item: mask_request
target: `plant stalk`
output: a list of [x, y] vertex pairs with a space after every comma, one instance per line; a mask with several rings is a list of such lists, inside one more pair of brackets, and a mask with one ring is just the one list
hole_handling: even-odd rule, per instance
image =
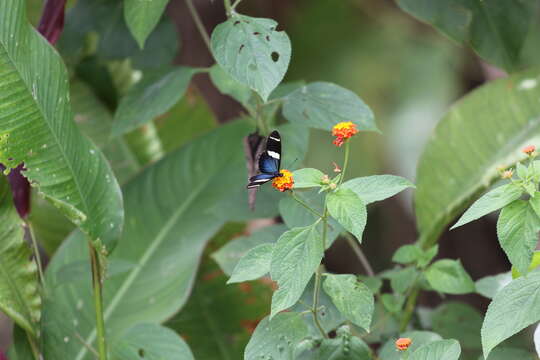
[[226, 12], [227, 17], [230, 17], [232, 13], [232, 8], [231, 1], [229, 0], [224, 0], [224, 4]]
[[91, 263], [92, 277], [92, 281], [94, 296], [94, 300], [96, 316], [96, 321], [97, 341], [99, 357], [100, 360], [107, 360], [107, 352], [105, 332], [105, 327], [103, 314], [102, 287], [102, 275], [99, 260], [99, 254], [93, 245], [89, 241], [89, 247]]
[[314, 295], [313, 298], [313, 305], [311, 310], [313, 314], [313, 317], [316, 328], [317, 327], [321, 334], [324, 338], [328, 338], [328, 337], [321, 324], [318, 317], [318, 307], [320, 288], [321, 279], [322, 273], [321, 269], [322, 265], [319, 265], [319, 266], [315, 275]]
[[367, 275], [371, 277], [376, 275], [375, 274], [372, 267], [364, 253], [356, 240], [349, 232], [345, 233], [345, 237], [348, 243], [360, 261], [365, 270]]
[[414, 288], [413, 289], [409, 295], [404, 311], [404, 315], [401, 320], [400, 325], [400, 332], [404, 332], [406, 329], [412, 317], [416, 304], [418, 296], [420, 291], [420, 287], [417, 284], [413, 284]]
[[30, 236], [35, 258], [38, 269], [39, 279], [40, 277], [40, 282], [43, 288], [44, 280], [45, 280], [44, 275], [39, 249], [35, 236], [33, 229], [30, 223], [26, 222], [25, 221], [25, 225], [28, 230], [28, 235]]
[[350, 148], [349, 143], [349, 141], [346, 141], [345, 144], [345, 155], [343, 168], [341, 174], [338, 185], [341, 185], [344, 179], [348, 165]]
[[186, 4], [191, 15], [200, 34], [209, 52], [212, 54], [210, 39], [209, 35], [199, 15], [195, 6], [194, 5], [192, 0], [185, 0]]
[[290, 191], [290, 193], [294, 200], [295, 200], [300, 204], [314, 215], [317, 217], [322, 219], [323, 217], [323, 216], [303, 201], [298, 198], [294, 192], [295, 191]]

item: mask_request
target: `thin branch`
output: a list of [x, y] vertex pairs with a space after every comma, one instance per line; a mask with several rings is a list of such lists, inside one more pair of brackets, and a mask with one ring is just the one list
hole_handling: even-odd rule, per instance
[[34, 257], [36, 261], [41, 285], [43, 285], [45, 279], [44, 276], [43, 268], [40, 255], [39, 249], [35, 236], [33, 229], [30, 223], [26, 222], [25, 221], [25, 225], [28, 230], [28, 235], [30, 236], [33, 249], [34, 253]]
[[212, 54], [210, 39], [209, 35], [205, 28], [199, 15], [192, 1], [193, 0], [185, 0], [187, 6], [198, 30], [199, 31], [202, 38], [210, 53]]
[[295, 191], [290, 191], [290, 193], [294, 200], [295, 200], [300, 204], [314, 215], [319, 218], [323, 218], [323, 216], [307, 204], [298, 198], [294, 192]]
[[372, 267], [364, 253], [356, 240], [349, 232], [345, 233], [345, 237], [348, 243], [353, 250], [356, 256], [357, 256], [365, 270], [367, 275], [371, 277], [376, 275], [375, 274]]
[[103, 278], [99, 261], [99, 255], [93, 244], [89, 242], [89, 247], [91, 264], [93, 289], [96, 320], [97, 340], [99, 356], [99, 360], [107, 360], [106, 340], [104, 319], [103, 314], [103, 302], [101, 290], [102, 290], [102, 280]]

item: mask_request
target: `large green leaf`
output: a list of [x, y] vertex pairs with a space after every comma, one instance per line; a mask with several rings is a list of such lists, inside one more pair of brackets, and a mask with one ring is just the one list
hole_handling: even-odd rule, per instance
[[489, 306], [481, 330], [483, 353], [487, 359], [492, 349], [506, 339], [520, 331], [526, 327], [540, 320], [540, 271], [534, 271], [528, 275], [517, 279], [512, 282], [495, 294], [493, 300]]
[[32, 253], [24, 239], [23, 223], [14, 207], [11, 190], [5, 176], [0, 176], [0, 221], [2, 225], [0, 229], [0, 310], [7, 315], [20, 326], [36, 336], [38, 333], [37, 328], [40, 316], [41, 299], [39, 289], [36, 263], [31, 259]]
[[[138, 176], [124, 186], [127, 214], [126, 228], [117, 248], [111, 255], [112, 260], [127, 261], [138, 265], [128, 271], [107, 279], [104, 288], [104, 314], [109, 336], [113, 340], [135, 324], [141, 322], [161, 322], [176, 312], [186, 301], [192, 285], [202, 249], [208, 240], [223, 224], [222, 219], [208, 212], [210, 206], [223, 200], [231, 187], [238, 186], [245, 171], [243, 160], [241, 138], [249, 131], [245, 123], [236, 122], [220, 128], [175, 152], [171, 153], [160, 161], [148, 167]], [[74, 234], [59, 250], [48, 267], [46, 278], [49, 297], [44, 309], [44, 350], [46, 357], [55, 358], [88, 359], [91, 355], [86, 347], [76, 339], [76, 334], [89, 344], [94, 344], [96, 335], [88, 275], [77, 282], [58, 284], [58, 276], [67, 265], [87, 259], [87, 251], [78, 234]], [[229, 151], [219, 151], [225, 148]]]
[[378, 131], [374, 120], [374, 116], [371, 110], [356, 94], [351, 91], [331, 83], [321, 82], [316, 82], [304, 86], [288, 95], [285, 99], [285, 103], [283, 107], [283, 114], [289, 121], [293, 123], [325, 130], [331, 130], [334, 125], [340, 122], [354, 122], [359, 130], [372, 131]]
[[391, 175], [375, 175], [373, 176], [361, 177], [349, 180], [343, 183], [343, 187], [350, 189], [356, 193], [360, 198], [367, 205], [373, 202], [380, 201], [395, 195], [400, 192], [408, 188], [414, 188], [414, 185], [408, 180], [402, 177]]
[[518, 150], [528, 143], [539, 145], [540, 127], [540, 86], [536, 86], [539, 69], [531, 70], [489, 83], [475, 90], [453, 106], [445, 117], [440, 122], [425, 149], [417, 169], [417, 187], [415, 203], [417, 220], [423, 245], [428, 246], [435, 242], [447, 224], [460, 212], [469, 206], [476, 196], [488, 187], [498, 176], [498, 167], [511, 164], [525, 156]]
[[520, 200], [516, 200], [502, 209], [497, 222], [497, 234], [499, 242], [513, 266], [522, 274], [526, 274], [531, 263], [534, 251], [538, 242], [538, 233], [540, 230], [540, 219], [528, 201]]
[[522, 65], [521, 60], [528, 33], [534, 29], [531, 25], [537, 16], [538, 4], [537, 0], [528, 0], [507, 2], [495, 0], [440, 0], [436, 1], [424, 0], [397, 0], [398, 4], [401, 8], [419, 19], [432, 25], [456, 42], [469, 45], [484, 59], [498, 66], [510, 71], [514, 70]]
[[429, 343], [422, 346], [412, 353], [409, 357], [410, 360], [431, 360], [435, 359], [440, 360], [458, 360], [461, 353], [461, 349], [458, 341], [451, 339], [453, 340], [441, 340]]
[[476, 289], [474, 283], [463, 267], [459, 260], [443, 259], [435, 262], [429, 266], [425, 273], [426, 278], [433, 289], [442, 292], [452, 294], [463, 294], [472, 292]]
[[296, 350], [295, 360], [372, 360], [370, 347], [364, 341], [357, 337], [351, 335], [348, 326], [343, 326], [337, 330], [337, 336], [330, 339], [322, 339], [308, 340], [301, 343]]
[[342, 225], [345, 229], [353, 234], [361, 244], [362, 240], [362, 236], [367, 220], [367, 213], [366, 206], [356, 193], [349, 189], [339, 189], [336, 191], [328, 193], [327, 198], [327, 205], [330, 215]]
[[270, 271], [272, 279], [277, 282], [278, 288], [273, 295], [272, 300], [271, 318], [281, 311], [293, 306], [301, 296], [322, 259], [324, 251], [321, 234], [315, 224], [310, 226], [301, 228], [295, 228], [284, 233], [275, 244], [271, 262]]
[[482, 315], [474, 308], [464, 303], [454, 302], [446, 302], [435, 309], [432, 315], [432, 326], [433, 330], [444, 338], [453, 338], [459, 341], [461, 345], [464, 349], [481, 349], [480, 331], [482, 324]]
[[137, 41], [140, 47], [143, 48], [146, 40], [149, 35], [158, 23], [160, 18], [163, 13], [168, 2], [168, 0], [124, 0], [124, 13], [126, 22], [128, 27]]
[[490, 299], [494, 297], [497, 292], [498, 292], [512, 281], [512, 276], [511, 272], [506, 272], [496, 275], [483, 277], [475, 282], [476, 292]]
[[0, 111], [0, 162], [11, 168], [23, 162], [27, 170], [23, 173], [41, 193], [95, 241], [99, 240], [109, 248], [113, 248], [122, 228], [123, 218], [122, 200], [120, 189], [110, 168], [101, 152], [79, 132], [73, 121], [73, 115], [69, 101], [68, 79], [65, 67], [55, 50], [27, 22], [25, 16], [25, 2], [7, 0], [0, 3], [0, 101], [3, 105]]
[[145, 75], [142, 80], [130, 89], [120, 103], [116, 112], [112, 130], [113, 136], [119, 136], [144, 124], [163, 114], [175, 105], [184, 94], [190, 81], [196, 70], [192, 68], [184, 67], [175, 67], [162, 69]]
[[369, 332], [372, 317], [374, 310], [374, 302], [373, 295], [367, 286], [360, 281], [355, 275], [338, 275], [328, 274], [325, 279], [323, 285], [325, 292], [329, 295], [336, 306], [344, 316], [355, 324], [363, 328]]
[[270, 243], [261, 244], [249, 250], [239, 261], [234, 269], [230, 279], [228, 280], [228, 284], [257, 279], [265, 275], [270, 271], [270, 267], [274, 245]]
[[272, 19], [254, 18], [238, 14], [234, 14], [231, 18], [216, 27], [212, 33], [211, 42], [212, 51], [217, 62], [227, 73], [240, 82], [247, 85], [259, 94], [265, 102], [270, 94], [282, 80], [287, 70], [291, 55], [291, 47], [290, 40], [284, 31], [276, 31], [277, 23]]
[[184, 340], [173, 331], [157, 324], [138, 324], [127, 331], [119, 340], [112, 344], [111, 349], [113, 359], [131, 360], [138, 360], [142, 359], [149, 360], [163, 360], [167, 359], [184, 360], [194, 360], [193, 354]]

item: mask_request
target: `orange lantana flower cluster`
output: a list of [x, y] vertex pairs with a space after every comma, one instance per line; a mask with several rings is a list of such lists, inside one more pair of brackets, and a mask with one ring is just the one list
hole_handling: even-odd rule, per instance
[[399, 338], [395, 343], [396, 349], [400, 351], [404, 351], [408, 349], [412, 342], [412, 339], [408, 338]]
[[521, 150], [521, 151], [526, 154], [529, 155], [533, 154], [535, 152], [536, 148], [534, 145], [529, 145], [525, 147]]
[[281, 169], [280, 171], [281, 175], [280, 177], [275, 177], [272, 182], [272, 186], [276, 189], [282, 192], [289, 190], [293, 188], [294, 182], [293, 176], [291, 172], [285, 169]]
[[355, 124], [351, 122], [340, 122], [333, 127], [332, 131], [332, 135], [337, 137], [332, 143], [339, 147], [343, 144], [346, 139], [348, 139], [358, 133], [358, 131]]

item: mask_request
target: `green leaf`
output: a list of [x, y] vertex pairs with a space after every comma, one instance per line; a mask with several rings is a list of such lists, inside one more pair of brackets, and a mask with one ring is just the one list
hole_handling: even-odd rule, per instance
[[[216, 264], [205, 255], [211, 252], [213, 247], [221, 245], [215, 240], [219, 240], [224, 230], [229, 231], [227, 225], [210, 243], [205, 252], [193, 291], [185, 307], [165, 324], [173, 329], [186, 340], [197, 360], [234, 359], [242, 359], [244, 351], [252, 333], [259, 322], [267, 313], [272, 291], [268, 283], [260, 281], [255, 281], [248, 284], [240, 284], [226, 285], [227, 277], [221, 274]], [[234, 236], [230, 233], [227, 237]]]
[[374, 116], [370, 108], [353, 92], [337, 85], [325, 82], [315, 82], [302, 87], [288, 95], [283, 106], [283, 115], [292, 123], [330, 131], [334, 125], [340, 122], [353, 122], [359, 131], [379, 131], [375, 123]]
[[361, 177], [349, 180], [343, 183], [343, 187], [350, 189], [358, 195], [366, 205], [378, 201], [380, 201], [395, 195], [407, 188], [413, 188], [416, 186], [407, 179], [398, 176], [388, 175], [373, 175], [375, 176]]
[[148, 36], [156, 26], [163, 13], [168, 2], [168, 0], [124, 0], [124, 13], [126, 24], [137, 41], [141, 49], [144, 48], [144, 44]]
[[252, 96], [252, 91], [249, 87], [233, 78], [222, 68], [217, 64], [214, 64], [210, 69], [209, 75], [212, 82], [222, 94], [228, 95], [237, 101], [245, 107], [248, 107], [250, 104], [250, 100]]
[[403, 294], [397, 293], [393, 294], [387, 293], [381, 295], [381, 300], [383, 305], [388, 312], [392, 314], [396, 314], [400, 312], [402, 310], [405, 300], [405, 298]]
[[540, 356], [540, 325], [537, 325], [537, 326], [534, 333], [534, 339], [535, 349], [538, 356]]
[[367, 286], [358, 280], [356, 276], [352, 275], [340, 275], [328, 274], [325, 279], [323, 285], [325, 292], [329, 295], [336, 306], [344, 316], [355, 324], [363, 328], [369, 332], [371, 322], [374, 309], [374, 300], [373, 295]]
[[184, 94], [188, 86], [192, 76], [196, 73], [195, 69], [187, 67], [177, 67], [162, 69], [145, 75], [142, 80], [132, 87], [121, 101], [116, 112], [112, 130], [112, 136], [118, 136], [130, 131], [152, 120], [156, 117], [163, 114], [175, 105]]
[[5, 176], [0, 176], [0, 221], [2, 225], [0, 232], [0, 310], [20, 326], [36, 337], [39, 332], [39, 326], [41, 302], [37, 273], [37, 267], [32, 257], [32, 253], [24, 238], [23, 224], [13, 204], [11, 189]]
[[[533, 354], [525, 349], [508, 347], [498, 347], [491, 352], [488, 360], [507, 360], [511, 359], [528, 360], [537, 360], [538, 358]], [[485, 358], [481, 355], [477, 360], [485, 360]]]
[[392, 258], [392, 261], [403, 264], [408, 264], [416, 262], [422, 255], [423, 251], [418, 245], [414, 244], [408, 244], [404, 245], [397, 249]]
[[525, 89], [522, 83], [535, 82], [540, 70], [536, 68], [509, 77], [490, 82], [476, 89], [452, 106], [444, 118], [440, 121], [425, 148], [417, 169], [417, 187], [415, 203], [417, 221], [420, 232], [420, 241], [423, 246], [433, 245], [446, 226], [457, 215], [471, 204], [477, 196], [489, 186], [491, 182], [501, 178], [498, 169], [501, 165], [506, 167], [525, 157], [520, 150], [524, 145], [531, 144], [540, 145], [535, 139], [540, 133], [540, 104], [537, 100], [540, 96], [540, 86]]
[[471, 206], [450, 229], [452, 229], [461, 226], [502, 208], [520, 198], [524, 191], [518, 186], [511, 184], [506, 184], [498, 187], [488, 192], [474, 202]]
[[484, 277], [476, 281], [475, 285], [476, 289], [476, 292], [488, 298], [492, 299], [498, 292], [512, 281], [512, 276], [511, 272], [507, 272], [496, 275]]
[[438, 245], [435, 245], [423, 252], [420, 258], [417, 263], [417, 267], [423, 268], [429, 264], [437, 254], [439, 249]]
[[173, 331], [167, 328], [157, 324], [138, 324], [130, 329], [118, 340], [112, 344], [111, 348], [112, 358], [126, 360], [140, 360], [138, 359], [153, 360], [173, 359], [182, 360], [194, 360], [193, 354], [184, 340]]
[[301, 296], [304, 290], [320, 263], [323, 256], [324, 251], [321, 234], [319, 232], [315, 224], [310, 226], [301, 228], [295, 228], [284, 233], [278, 240], [274, 247], [271, 263], [270, 272], [272, 280], [276, 281], [279, 289], [275, 291], [272, 298], [271, 318], [281, 311], [287, 309], [295, 304]]
[[540, 320], [540, 272], [534, 271], [524, 277], [521, 277], [513, 281], [498, 292], [495, 295], [487, 310], [481, 330], [483, 353], [487, 359], [492, 349], [506, 339], [532, 324]]
[[474, 283], [461, 264], [460, 260], [443, 259], [435, 262], [429, 266], [425, 273], [427, 280], [434, 290], [450, 294], [464, 294], [472, 292], [475, 290]]
[[531, 263], [534, 251], [538, 242], [538, 231], [540, 231], [540, 219], [528, 202], [521, 200], [516, 200], [502, 209], [497, 222], [497, 235], [501, 246], [505, 252], [513, 266], [522, 274], [526, 274]]
[[261, 244], [249, 250], [240, 260], [235, 267], [231, 277], [227, 282], [227, 284], [235, 283], [258, 279], [266, 274], [270, 271], [270, 265], [272, 258], [272, 253], [274, 246], [273, 244]]
[[7, 0], [0, 3], [0, 60], [2, 64], [0, 74], [0, 103], [4, 104], [0, 117], [0, 161], [10, 169], [23, 162], [27, 170], [23, 173], [35, 187], [93, 240], [98, 241], [112, 249], [122, 229], [123, 217], [122, 199], [119, 187], [110, 168], [99, 150], [79, 132], [74, 123], [69, 100], [67, 72], [57, 52], [33, 28], [25, 19], [25, 2]]
[[356, 336], [351, 336], [348, 326], [343, 326], [337, 330], [337, 335], [335, 338], [327, 339], [306, 340], [301, 343], [296, 350], [297, 355], [293, 358], [296, 360], [330, 360], [344, 359], [367, 360], [372, 360], [370, 348], [366, 343]]
[[211, 37], [211, 46], [214, 57], [219, 65], [236, 80], [248, 86], [259, 94], [263, 101], [267, 100], [270, 94], [282, 80], [287, 70], [291, 55], [291, 47], [290, 40], [284, 31], [276, 31], [277, 23], [273, 19], [255, 18], [236, 14], [224, 22], [215, 27]]
[[432, 315], [432, 327], [433, 331], [439, 334], [444, 338], [453, 338], [459, 341], [462, 347], [466, 349], [481, 349], [480, 331], [482, 324], [482, 317], [476, 309], [467, 304], [456, 302], [447, 302], [436, 308]]
[[362, 200], [351, 189], [339, 189], [335, 191], [327, 194], [327, 207], [330, 215], [342, 225], [345, 229], [353, 234], [361, 244], [362, 240], [362, 236], [367, 220], [367, 210]]
[[441, 340], [429, 343], [422, 346], [415, 351], [409, 356], [409, 360], [431, 360], [435, 359], [440, 360], [458, 360], [461, 353], [461, 349], [458, 341], [451, 339], [453, 340]]
[[395, 292], [400, 293], [405, 293], [414, 283], [418, 278], [419, 274], [415, 267], [411, 266], [396, 270], [390, 272], [386, 277], [390, 278], [391, 282], [391, 287]]
[[259, 229], [248, 236], [242, 236], [233, 239], [210, 256], [217, 262], [224, 273], [231, 276], [234, 269], [242, 257], [248, 253], [252, 249], [260, 245], [270, 243], [275, 243], [279, 236], [287, 230], [286, 226], [282, 224], [276, 224]]
[[275, 360], [288, 360], [293, 359], [294, 349], [297, 344], [307, 335], [308, 331], [307, 327], [302, 318], [302, 314], [290, 312], [278, 313], [270, 322], [269, 317], [265, 317], [259, 324], [255, 330], [245, 350], [244, 360], [260, 360], [263, 356]]
[[529, 203], [536, 214], [540, 217], [540, 192], [536, 191], [533, 196], [532, 195], [529, 199]]
[[[400, 334], [399, 337], [406, 338], [410, 338], [412, 342], [408, 350], [409, 353], [412, 353], [420, 347], [427, 344], [437, 341], [442, 340], [441, 336], [433, 332], [425, 331], [411, 331]], [[385, 343], [379, 353], [379, 358], [382, 360], [401, 360], [401, 356], [400, 352], [396, 351], [395, 343], [396, 339], [392, 338]]]
[[[143, 322], [161, 322], [173, 315], [184, 305], [190, 292], [201, 253], [209, 238], [219, 230], [224, 221], [208, 212], [210, 205], [226, 200], [229, 189], [237, 184], [244, 178], [245, 166], [240, 144], [243, 136], [250, 130], [244, 122], [233, 122], [218, 129], [149, 166], [139, 175], [123, 187], [126, 201], [127, 219], [123, 236], [118, 246], [110, 256], [111, 260], [119, 259], [137, 264], [132, 270], [108, 279], [104, 284], [104, 315], [111, 342], [134, 325]], [[92, 355], [82, 343], [94, 346], [95, 336], [93, 299], [89, 286], [90, 277], [87, 273], [85, 279], [55, 287], [57, 277], [62, 268], [72, 263], [88, 259], [87, 248], [80, 233], [76, 233], [67, 240], [55, 255], [47, 269], [46, 278], [47, 292], [50, 296], [44, 307], [43, 349], [46, 358], [90, 359]], [[229, 151], [207, 152], [209, 148], [216, 149], [225, 148]], [[82, 338], [83, 342], [77, 340], [75, 333]], [[68, 342], [63, 341], [67, 335]]]
[[320, 170], [311, 168], [303, 168], [293, 172], [294, 185], [294, 189], [298, 189], [314, 187], [320, 187], [324, 174]]
[[522, 66], [522, 53], [529, 31], [533, 29], [532, 25], [538, 8], [536, 1], [530, 0], [509, 3], [493, 1], [459, 0], [461, 1], [443, 0], [434, 2], [423, 0], [398, 0], [398, 5], [405, 11], [422, 21], [429, 23], [457, 43], [469, 45], [483, 59], [507, 70], [512, 71]]

